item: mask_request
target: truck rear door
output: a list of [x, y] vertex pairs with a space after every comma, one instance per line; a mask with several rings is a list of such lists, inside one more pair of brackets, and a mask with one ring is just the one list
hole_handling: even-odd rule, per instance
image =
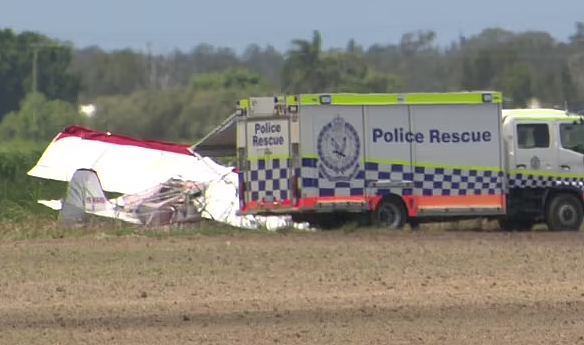
[[273, 211], [279, 208], [290, 208], [290, 179], [291, 175], [290, 158], [290, 119], [286, 111], [285, 98], [263, 97], [249, 98], [247, 109], [242, 109], [238, 122], [238, 162], [240, 178], [240, 213], [259, 213]]

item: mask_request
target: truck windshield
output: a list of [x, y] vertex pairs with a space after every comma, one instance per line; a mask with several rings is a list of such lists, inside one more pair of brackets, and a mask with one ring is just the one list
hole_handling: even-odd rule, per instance
[[561, 144], [563, 148], [584, 154], [584, 125], [580, 124], [560, 124], [560, 132]]

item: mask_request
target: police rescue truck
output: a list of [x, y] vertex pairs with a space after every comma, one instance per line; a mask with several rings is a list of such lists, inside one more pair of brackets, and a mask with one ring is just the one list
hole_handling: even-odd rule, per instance
[[546, 223], [549, 230], [578, 230], [583, 220], [584, 158], [584, 126], [579, 116], [555, 109], [502, 109], [502, 93], [493, 91], [482, 92], [381, 94], [306, 94], [269, 97], [253, 97], [239, 101], [237, 112], [237, 164], [239, 179], [240, 214], [273, 215], [291, 215], [295, 221], [308, 221], [318, 226], [328, 220], [346, 219], [340, 215], [364, 215], [389, 229], [400, 229], [406, 224], [416, 225], [426, 221], [448, 221], [478, 217], [498, 220], [502, 229], [529, 230], [537, 223]]

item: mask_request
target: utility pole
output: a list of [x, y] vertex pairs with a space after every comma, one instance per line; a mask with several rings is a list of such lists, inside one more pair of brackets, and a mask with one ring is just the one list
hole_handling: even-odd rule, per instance
[[33, 49], [33, 53], [32, 80], [32, 90], [33, 94], [36, 94], [37, 90], [37, 71], [38, 51], [38, 46], [34, 44]]
[[[36, 120], [37, 104], [36, 99], [36, 95], [38, 91], [38, 60], [39, 50], [45, 48], [60, 48], [68, 46], [62, 43], [52, 42], [36, 42], [29, 45], [33, 49], [32, 70], [32, 82], [31, 89], [33, 96], [33, 108], [32, 121], [34, 126]], [[36, 139], [36, 131], [35, 133], [35, 141]]]
[[155, 52], [155, 47], [153, 43], [149, 42], [147, 46], [149, 63], [149, 77], [148, 75], [149, 83], [149, 88], [152, 89], [158, 89], [158, 81], [157, 64]]
[[45, 48], [51, 49], [52, 48], [63, 48], [69, 46], [68, 44], [52, 42], [40, 42], [36, 43], [29, 44], [33, 50], [32, 73], [32, 89], [31, 91], [36, 93], [38, 90], [37, 82], [38, 74], [38, 58], [39, 50]]

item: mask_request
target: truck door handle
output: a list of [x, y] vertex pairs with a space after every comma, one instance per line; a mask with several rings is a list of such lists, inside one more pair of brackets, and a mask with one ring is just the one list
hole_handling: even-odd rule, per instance
[[526, 164], [518, 164], [517, 163], [516, 168], [526, 168]]
[[570, 166], [565, 164], [563, 164], [559, 166], [564, 170], [570, 170]]

